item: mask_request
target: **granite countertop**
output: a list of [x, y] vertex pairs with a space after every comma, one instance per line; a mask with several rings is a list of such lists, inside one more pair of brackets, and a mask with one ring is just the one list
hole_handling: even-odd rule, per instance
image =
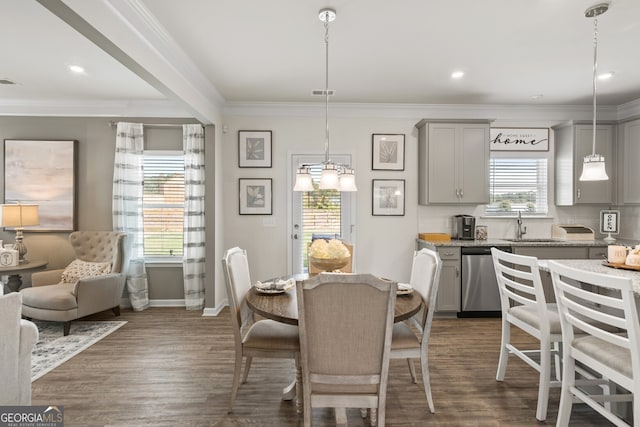
[[556, 247], [587, 246], [599, 247], [611, 245], [621, 245], [633, 247], [639, 243], [638, 240], [622, 239], [618, 239], [614, 242], [607, 242], [603, 239], [587, 240], [583, 241], [575, 240], [556, 240], [547, 238], [541, 239], [524, 239], [517, 241], [513, 240], [499, 239], [475, 240], [457, 240], [453, 239], [449, 242], [436, 242], [417, 239], [420, 242], [437, 246], [468, 247], [516, 246], [532, 246], [547, 247], [552, 246]]
[[[603, 264], [602, 260], [566, 260], [555, 260], [559, 263], [564, 264], [570, 267], [586, 271], [623, 277], [632, 279], [635, 294], [640, 295], [640, 271], [639, 271], [608, 267]], [[548, 260], [539, 260], [538, 263], [541, 271], [549, 271]]]

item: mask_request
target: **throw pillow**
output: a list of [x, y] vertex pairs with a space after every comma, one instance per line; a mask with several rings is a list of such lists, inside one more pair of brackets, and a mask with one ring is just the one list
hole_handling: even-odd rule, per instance
[[111, 263], [107, 262], [89, 262], [76, 259], [69, 264], [62, 273], [62, 282], [67, 283], [74, 283], [81, 279], [99, 276], [107, 274], [111, 272]]

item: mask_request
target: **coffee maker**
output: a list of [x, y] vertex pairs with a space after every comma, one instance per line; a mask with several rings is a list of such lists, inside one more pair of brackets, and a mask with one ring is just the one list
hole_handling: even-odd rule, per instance
[[461, 214], [453, 216], [453, 229], [452, 238], [460, 240], [475, 240], [475, 217], [468, 215]]

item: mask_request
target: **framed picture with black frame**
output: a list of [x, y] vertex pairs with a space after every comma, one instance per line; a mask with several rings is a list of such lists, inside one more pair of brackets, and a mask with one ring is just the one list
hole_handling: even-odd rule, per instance
[[272, 132], [269, 130], [240, 130], [238, 133], [238, 159], [240, 168], [268, 168], [272, 167]]
[[405, 179], [372, 179], [372, 216], [405, 216]]
[[272, 215], [272, 178], [239, 178], [239, 215]]
[[372, 134], [372, 170], [389, 170], [404, 171], [404, 158], [405, 134]]

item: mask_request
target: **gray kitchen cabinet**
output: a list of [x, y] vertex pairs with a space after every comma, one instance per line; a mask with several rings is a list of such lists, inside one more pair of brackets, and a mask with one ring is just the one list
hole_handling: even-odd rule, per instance
[[618, 182], [618, 200], [620, 204], [640, 204], [640, 172], [638, 165], [638, 159], [640, 159], [640, 119], [621, 124], [619, 127], [621, 134], [620, 142], [623, 144], [619, 151], [618, 163], [619, 167]]
[[459, 247], [439, 246], [437, 251], [442, 261], [442, 267], [440, 275], [440, 281], [436, 303], [436, 312], [451, 312], [455, 313], [460, 311], [461, 291], [461, 277], [460, 273], [461, 261], [461, 251]]
[[419, 204], [443, 203], [456, 204], [463, 203], [480, 204], [489, 202], [489, 156], [490, 152], [489, 137], [489, 121], [485, 120], [477, 121], [457, 121], [453, 120], [429, 121], [425, 119], [415, 125], [419, 130]]
[[585, 156], [592, 154], [593, 148], [593, 126], [589, 124], [575, 124], [574, 122], [554, 127], [555, 141], [555, 205], [560, 206], [570, 206], [580, 204], [614, 204], [615, 127], [610, 124], [598, 124], [596, 131], [596, 153], [605, 156], [606, 170], [610, 180], [604, 181], [578, 181], [582, 171], [583, 160]]

